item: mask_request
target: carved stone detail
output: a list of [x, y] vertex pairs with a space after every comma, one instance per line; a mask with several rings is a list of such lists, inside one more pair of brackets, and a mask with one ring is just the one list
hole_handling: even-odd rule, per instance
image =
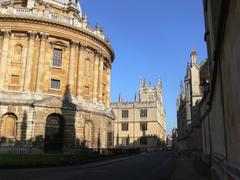
[[44, 33], [40, 33], [40, 38], [42, 41], [46, 41], [48, 37], [48, 34]]
[[32, 31], [28, 31], [28, 35], [29, 39], [35, 39], [37, 34], [37, 32]]
[[10, 38], [11, 34], [11, 30], [6, 29], [2, 29], [1, 32], [2, 32], [4, 37], [6, 38]]
[[79, 42], [77, 41], [71, 41], [71, 45], [72, 47], [76, 47], [79, 46]]

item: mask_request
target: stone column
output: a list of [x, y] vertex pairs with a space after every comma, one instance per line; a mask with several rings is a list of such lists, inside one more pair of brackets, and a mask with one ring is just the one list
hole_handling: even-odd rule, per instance
[[35, 32], [28, 32], [29, 37], [28, 50], [27, 55], [27, 59], [25, 69], [24, 86], [24, 91], [30, 91], [30, 85], [32, 74], [31, 76], [32, 70], [32, 66], [34, 50], [34, 45], [36, 34]]
[[69, 68], [68, 73], [68, 84], [70, 89], [71, 95], [73, 94], [74, 80], [74, 70], [75, 66], [74, 68], [75, 59], [76, 47], [78, 46], [79, 42], [72, 41], [71, 43], [70, 54]]
[[98, 77], [99, 79], [98, 74], [99, 66], [98, 68], [99, 64], [99, 56], [98, 52], [95, 52], [94, 61], [94, 65], [93, 80], [93, 102], [97, 102], [98, 94]]
[[9, 43], [11, 32], [10, 30], [1, 30], [3, 34], [3, 41], [2, 52], [0, 64], [0, 91], [3, 91], [4, 89], [5, 79], [7, 64], [8, 53], [9, 47]]
[[42, 33], [40, 35], [41, 42], [40, 43], [40, 49], [38, 62], [37, 71], [36, 86], [36, 90], [37, 92], [41, 92], [41, 88], [43, 81], [42, 77], [43, 73], [43, 68], [45, 59], [45, 55], [46, 41], [48, 36], [46, 35], [48, 34]]
[[110, 106], [110, 90], [111, 76], [110, 78], [111, 74], [111, 67], [107, 67], [107, 76], [106, 91], [106, 107], [109, 108]]
[[98, 86], [98, 100], [101, 104], [102, 100], [103, 96], [102, 97], [103, 91], [102, 93], [103, 88], [102, 90], [103, 86], [102, 88], [103, 84], [103, 59], [102, 54], [99, 59], [99, 71]]
[[85, 62], [84, 61], [83, 54], [85, 47], [84, 45], [80, 45], [79, 49], [78, 64], [78, 74], [77, 89], [77, 96], [80, 97], [81, 97], [84, 86], [83, 85], [84, 81], [83, 83], [84, 78], [83, 80], [84, 76], [84, 67], [85, 63], [84, 65]]

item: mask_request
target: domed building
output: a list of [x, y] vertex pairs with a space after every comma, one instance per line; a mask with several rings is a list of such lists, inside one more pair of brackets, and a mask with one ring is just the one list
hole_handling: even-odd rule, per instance
[[49, 150], [58, 150], [66, 152], [83, 147], [90, 148], [103, 148], [112, 147], [113, 135], [113, 123], [114, 117], [110, 108], [110, 82], [111, 68], [114, 58], [114, 53], [109, 42], [105, 37], [102, 29], [98, 26], [95, 28], [90, 27], [86, 15], [82, 14], [78, 0], [74, 1], [64, 0], [0, 0], [0, 118], [0, 149], [16, 149], [19, 147], [36, 151]]

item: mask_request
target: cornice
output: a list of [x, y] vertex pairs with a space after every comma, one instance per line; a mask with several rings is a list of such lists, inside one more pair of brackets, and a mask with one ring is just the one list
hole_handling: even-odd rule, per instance
[[[0, 100], [0, 106], [18, 106], [18, 107], [22, 106], [26, 106], [34, 108], [42, 108], [55, 109], [60, 107], [54, 106], [56, 107], [52, 106], [36, 105], [35, 105], [33, 101], [25, 102], [5, 102]], [[107, 114], [109, 113], [102, 111], [98, 111], [90, 110], [83, 108], [78, 108], [74, 111], [79, 112], [91, 113], [89, 114], [104, 116], [104, 117], [109, 118], [113, 120], [115, 119]], [[69, 110], [73, 110], [70, 108], [61, 108], [59, 109]]]
[[63, 29], [69, 30], [89, 38], [101, 45], [102, 45], [110, 52], [111, 58], [111, 62], [113, 62], [115, 57], [115, 54], [111, 46], [99, 38], [95, 35], [90, 33], [83, 29], [78, 28], [64, 23], [58, 22], [52, 20], [40, 18], [35, 17], [23, 16], [5, 15], [0, 14], [0, 20], [4, 20], [12, 22], [18, 22], [20, 21], [24, 23], [38, 23], [51, 26], [56, 27]]

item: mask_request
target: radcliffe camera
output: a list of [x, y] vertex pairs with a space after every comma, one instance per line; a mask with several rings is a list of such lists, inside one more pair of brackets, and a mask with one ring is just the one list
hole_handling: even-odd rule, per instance
[[240, 0], [174, 0], [168, 1], [154, 0], [148, 1], [136, 0], [0, 0], [0, 180], [240, 180], [240, 61]]

